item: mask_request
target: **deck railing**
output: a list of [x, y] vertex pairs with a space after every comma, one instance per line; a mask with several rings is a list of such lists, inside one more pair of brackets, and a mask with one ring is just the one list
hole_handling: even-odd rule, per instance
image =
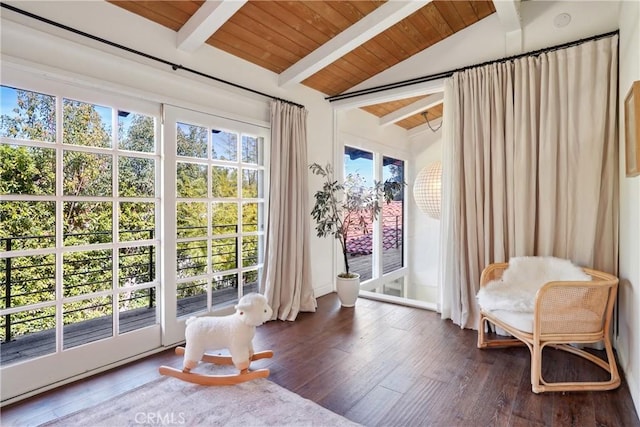
[[[20, 298], [23, 302], [19, 305], [27, 305], [52, 299], [55, 295], [55, 262], [39, 262], [35, 259], [33, 265], [16, 265], [12, 257], [3, 258], [4, 264], [4, 271], [0, 279], [4, 294], [1, 299], [4, 303], [2, 308], [7, 309], [14, 306], [14, 301]], [[136, 247], [134, 252], [120, 251], [119, 256], [120, 262], [119, 271], [126, 271], [121, 280], [128, 281], [138, 284], [154, 282], [156, 272], [156, 259], [155, 246], [150, 244], [142, 247]], [[71, 282], [75, 282], [72, 278], [95, 275], [90, 280], [65, 287], [65, 292], [81, 287], [98, 288], [103, 284], [112, 283], [111, 268], [99, 268], [91, 264], [88, 270], [65, 272], [65, 279]], [[222, 261], [212, 263], [213, 271], [223, 271], [238, 268], [237, 248], [242, 238], [236, 235], [233, 243], [214, 244], [214, 256], [223, 258]], [[24, 248], [33, 246], [27, 241], [55, 240], [55, 236], [21, 236], [0, 238], [0, 248], [9, 253], [17, 246]], [[17, 325], [54, 318], [55, 314], [45, 314], [18, 321], [10, 314], [3, 314], [4, 342], [12, 340], [14, 336], [13, 331]], [[137, 306], [155, 307], [156, 287], [152, 286], [132, 293], [120, 302], [124, 304], [135, 304], [144, 299], [145, 303]], [[204, 250], [205, 255], [185, 256], [189, 259], [188, 266], [178, 267], [178, 276], [182, 270], [207, 267], [207, 245], [200, 247], [192, 247], [188, 249]], [[90, 259], [65, 261], [65, 265], [76, 265], [89, 263], [99, 265], [109, 265], [111, 256], [92, 256]], [[238, 279], [234, 277], [222, 277], [215, 281], [214, 290], [238, 287]], [[258, 254], [256, 249], [242, 247], [244, 265], [258, 264]], [[65, 238], [80, 238], [100, 240], [100, 236], [111, 232], [65, 234]], [[111, 303], [100, 303], [64, 312], [68, 314], [89, 309], [100, 310], [108, 307]], [[154, 229], [126, 230], [125, 233], [147, 234], [150, 240], [154, 239]], [[189, 295], [190, 288], [198, 288], [199, 284], [182, 286], [181, 291]], [[238, 224], [213, 226], [228, 229], [234, 229], [238, 233]], [[37, 289], [32, 288], [39, 283]], [[179, 250], [178, 258], [182, 257]], [[185, 231], [186, 227], [178, 230]]]
[[[373, 250], [373, 237], [372, 233], [373, 227], [371, 223], [366, 229], [366, 231], [362, 231], [359, 226], [355, 227], [349, 229], [349, 233], [347, 241], [347, 250], [351, 256], [370, 255]], [[403, 237], [402, 216], [396, 215], [394, 216], [386, 216], [381, 219], [383, 231], [383, 247], [385, 250], [393, 248], [401, 248], [403, 244]]]

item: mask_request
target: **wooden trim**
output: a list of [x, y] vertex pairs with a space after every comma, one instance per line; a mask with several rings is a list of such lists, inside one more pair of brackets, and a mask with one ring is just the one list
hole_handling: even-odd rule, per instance
[[632, 177], [640, 175], [640, 81], [635, 81], [632, 85], [624, 101], [625, 119], [625, 153], [626, 177]]

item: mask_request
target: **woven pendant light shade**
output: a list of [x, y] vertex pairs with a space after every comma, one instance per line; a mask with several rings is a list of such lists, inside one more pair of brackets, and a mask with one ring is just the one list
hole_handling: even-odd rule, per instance
[[441, 209], [441, 205], [442, 169], [440, 161], [436, 161], [422, 169], [417, 176], [413, 188], [414, 199], [419, 209], [430, 217], [436, 219], [440, 219]]

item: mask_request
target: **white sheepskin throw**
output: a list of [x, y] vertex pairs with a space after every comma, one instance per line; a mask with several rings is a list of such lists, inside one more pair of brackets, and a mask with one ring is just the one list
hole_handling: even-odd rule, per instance
[[481, 288], [477, 295], [478, 303], [483, 310], [504, 310], [533, 313], [534, 309], [535, 295], [539, 288], [546, 283], [552, 281], [591, 281], [591, 276], [585, 273], [580, 267], [576, 266], [569, 260], [552, 257], [514, 257], [509, 260], [509, 264], [501, 279], [491, 281]]

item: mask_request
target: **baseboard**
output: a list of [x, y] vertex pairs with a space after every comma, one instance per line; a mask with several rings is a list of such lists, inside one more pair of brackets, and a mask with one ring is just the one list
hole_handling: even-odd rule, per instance
[[634, 375], [634, 371], [630, 369], [630, 364], [626, 357], [629, 353], [622, 343], [620, 341], [616, 340], [617, 353], [618, 359], [622, 373], [624, 376], [632, 399], [636, 410], [636, 413], [640, 415], [640, 384], [636, 380], [636, 375]]
[[333, 283], [328, 283], [330, 284], [326, 284], [319, 286], [314, 286], [314, 293], [315, 297], [320, 297], [328, 294], [334, 292], [334, 288]]

